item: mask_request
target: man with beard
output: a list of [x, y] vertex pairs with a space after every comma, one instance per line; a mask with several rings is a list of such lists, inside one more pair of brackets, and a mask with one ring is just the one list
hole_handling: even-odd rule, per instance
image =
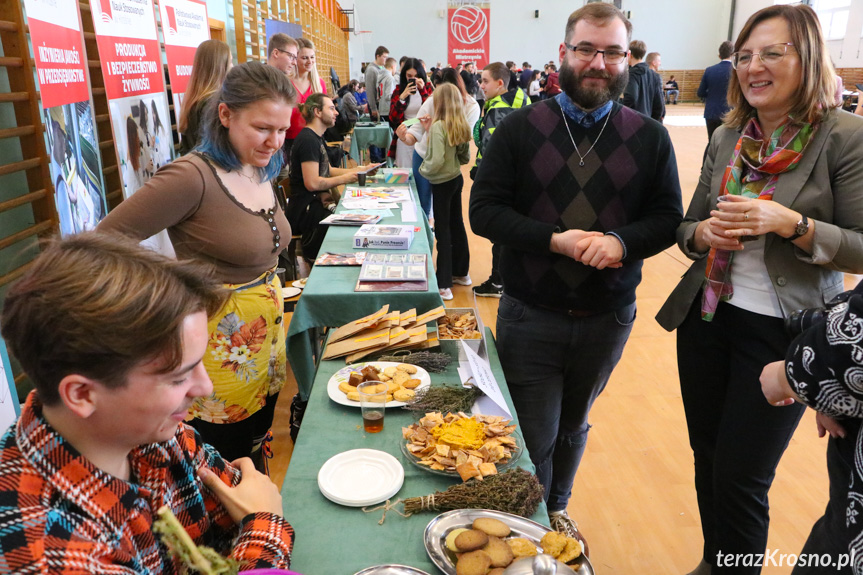
[[559, 45], [561, 94], [511, 113], [499, 124], [485, 151], [471, 192], [470, 221], [473, 231], [503, 246], [501, 270], [504, 285], [496, 323], [499, 355], [530, 455], [545, 490], [551, 524], [556, 530], [574, 534], [578, 529], [566, 511], [574, 478], [587, 442], [589, 409], [604, 387], [621, 354], [636, 316], [635, 291], [641, 277], [642, 260], [672, 245], [682, 216], [681, 196], [674, 153], [665, 127], [615, 102], [627, 82], [627, 47], [632, 27], [623, 14], [608, 3], [590, 3], [571, 14], [565, 27], [565, 41]]

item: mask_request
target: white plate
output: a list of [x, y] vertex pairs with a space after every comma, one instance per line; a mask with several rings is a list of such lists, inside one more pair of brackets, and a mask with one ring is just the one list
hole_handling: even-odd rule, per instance
[[302, 289], [306, 286], [306, 279], [303, 279], [299, 280], [293, 281], [291, 285], [295, 288]]
[[[443, 513], [430, 521], [424, 532], [424, 544], [429, 557], [441, 571], [447, 575], [456, 575], [455, 556], [445, 545], [446, 535], [455, 528], [469, 528], [474, 520], [481, 517], [489, 517], [497, 519], [507, 524], [511, 530], [511, 535], [506, 538], [519, 537], [528, 539], [536, 545], [537, 549], [541, 552], [540, 541], [543, 535], [552, 529], [528, 519], [516, 515], [498, 511], [479, 509], [461, 509]], [[579, 575], [594, 575], [594, 570], [589, 560], [583, 554], [579, 564], [569, 566]]]
[[296, 296], [302, 293], [302, 289], [295, 287], [283, 287], [282, 290], [283, 299], [288, 299]]
[[395, 457], [383, 451], [368, 449], [355, 449], [335, 455], [325, 462], [318, 474], [318, 485], [321, 492], [327, 499], [344, 506], [359, 507], [383, 502], [397, 493], [404, 482], [404, 469]]
[[[347, 382], [351, 372], [356, 371], [361, 371], [366, 365], [372, 365], [376, 367], [381, 371], [388, 367], [400, 365], [398, 362], [362, 362], [347, 366], [337, 371], [328, 381], [327, 390], [330, 399], [339, 404], [354, 407], [360, 407], [360, 403], [357, 401], [348, 400], [346, 394], [339, 389], [339, 385], [343, 382]], [[430, 386], [431, 380], [427, 371], [422, 368], [417, 366], [417, 373], [411, 375], [411, 378], [420, 379], [421, 383], [414, 391]], [[406, 405], [406, 402], [396, 401], [390, 401], [385, 404], [385, 407], [398, 407]]]

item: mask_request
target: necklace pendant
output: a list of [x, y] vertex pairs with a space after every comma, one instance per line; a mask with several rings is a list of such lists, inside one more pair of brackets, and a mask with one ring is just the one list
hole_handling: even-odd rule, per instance
[[583, 167], [585, 164], [584, 160], [582, 159], [579, 164], [580, 167]]

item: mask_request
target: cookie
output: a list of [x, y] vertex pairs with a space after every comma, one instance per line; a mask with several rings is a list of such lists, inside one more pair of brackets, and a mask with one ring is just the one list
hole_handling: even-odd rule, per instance
[[407, 373], [403, 372], [399, 372], [391, 379], [400, 386], [402, 385], [410, 379], [410, 377]]
[[416, 366], [409, 364], [398, 364], [400, 365], [396, 366], [398, 370], [403, 371], [406, 373], [410, 374], [414, 374], [418, 371]]
[[351, 401], [355, 401], [358, 402], [360, 401], [359, 392], [357, 391], [352, 391], [347, 393], [347, 399]]
[[415, 396], [415, 392], [410, 389], [399, 389], [393, 393], [393, 398], [397, 401], [403, 402], [410, 401]]
[[482, 548], [491, 558], [491, 567], [506, 567], [513, 561], [514, 555], [510, 547], [501, 539], [495, 536], [489, 536], [489, 542]]
[[[465, 553], [458, 559], [456, 566], [456, 575], [486, 575], [491, 565], [491, 559], [487, 553], [481, 550], [477, 550]], [[460, 537], [465, 535], [463, 532]]]
[[397, 369], [395, 366], [391, 366], [384, 369], [383, 373], [387, 376], [391, 378], [397, 373]]
[[508, 536], [511, 531], [510, 527], [503, 522], [497, 519], [488, 517], [482, 517], [474, 520], [471, 528], [482, 531], [486, 534], [501, 538]]
[[542, 536], [540, 544], [544, 552], [556, 558], [562, 553], [565, 548], [567, 539], [566, 535], [555, 531], [551, 531]]
[[455, 553], [459, 551], [455, 544], [455, 538], [462, 533], [469, 530], [465, 528], [456, 528], [448, 533], [445, 539], [446, 548]]
[[356, 387], [352, 386], [347, 382], [341, 382], [338, 387], [340, 391], [341, 391], [346, 394], [352, 392], [356, 392]]
[[481, 548], [487, 544], [489, 539], [487, 534], [481, 531], [470, 529], [458, 535], [454, 541], [456, 548], [460, 551], [473, 551]]
[[533, 556], [537, 555], [537, 551], [536, 546], [532, 542], [525, 538], [512, 538], [505, 541], [513, 552], [515, 558]]
[[404, 388], [409, 389], [414, 389], [421, 385], [421, 381], [420, 379], [412, 378], [414, 379], [409, 379], [405, 382], [402, 384]]
[[503, 575], [505, 571], [506, 570], [502, 567], [496, 567], [491, 570], [486, 574], [488, 575]]
[[564, 563], [568, 563], [579, 557], [582, 552], [582, 547], [580, 542], [573, 538], [567, 537], [565, 548], [557, 558], [560, 561]]

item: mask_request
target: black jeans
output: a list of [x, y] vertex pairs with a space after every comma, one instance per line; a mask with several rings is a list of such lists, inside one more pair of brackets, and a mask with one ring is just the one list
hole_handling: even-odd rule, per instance
[[760, 567], [728, 567], [725, 558], [717, 562], [719, 555], [765, 553], [769, 521], [768, 493], [779, 461], [805, 409], [801, 404], [774, 408], [763, 397], [759, 377], [766, 363], [784, 359], [790, 340], [784, 329], [783, 320], [746, 311], [726, 303], [720, 303], [712, 322], [704, 322], [700, 316], [701, 297], [697, 297], [677, 336], [678, 364], [682, 396], [695, 464], [695, 483], [704, 539], [703, 559], [713, 566], [712, 574], [760, 574]]
[[456, 178], [440, 184], [432, 184], [432, 196], [435, 221], [435, 227], [434, 231], [437, 242], [437, 268], [436, 272], [437, 282], [440, 289], [451, 288], [453, 276], [467, 276], [469, 272], [470, 257], [468, 241], [462, 211], [462, 200], [463, 176], [459, 174]]
[[705, 119], [708, 135], [708, 144], [713, 134], [718, 127], [722, 125], [722, 119]]
[[273, 423], [275, 408], [279, 394], [275, 394], [267, 397], [264, 407], [244, 420], [235, 423], [221, 424], [216, 424], [195, 419], [188, 423], [199, 432], [204, 442], [213, 446], [225, 460], [230, 461], [243, 457], [250, 457], [255, 461], [257, 469], [262, 469], [260, 447], [263, 440]]
[[492, 283], [498, 286], [503, 286], [502, 277], [500, 273], [500, 263], [502, 248], [503, 247], [499, 244], [492, 243], [492, 266], [490, 279]]
[[548, 511], [566, 510], [576, 473], [584, 453], [590, 427], [588, 418], [591, 407], [604, 389], [613, 370], [620, 358], [636, 317], [636, 304], [632, 303], [620, 309], [584, 317], [572, 317], [565, 313], [534, 307], [504, 293], [500, 301], [497, 319], [498, 352], [528, 451], [537, 469], [536, 474], [544, 488]]
[[[814, 525], [800, 555], [829, 555], [831, 560], [838, 562], [840, 556], [849, 553], [849, 545], [854, 534], [859, 533], [859, 526], [853, 533], [848, 528], [846, 522], [846, 511], [849, 505], [848, 494], [850, 484], [854, 475], [854, 451], [861, 424], [860, 420], [844, 420], [839, 422], [845, 429], [847, 437], [836, 439], [829, 437], [826, 457], [829, 480], [830, 497], [824, 514]], [[828, 571], [822, 566], [796, 566], [791, 575], [820, 575], [826, 572], [835, 573], [839, 575], [852, 575], [852, 566]]]

